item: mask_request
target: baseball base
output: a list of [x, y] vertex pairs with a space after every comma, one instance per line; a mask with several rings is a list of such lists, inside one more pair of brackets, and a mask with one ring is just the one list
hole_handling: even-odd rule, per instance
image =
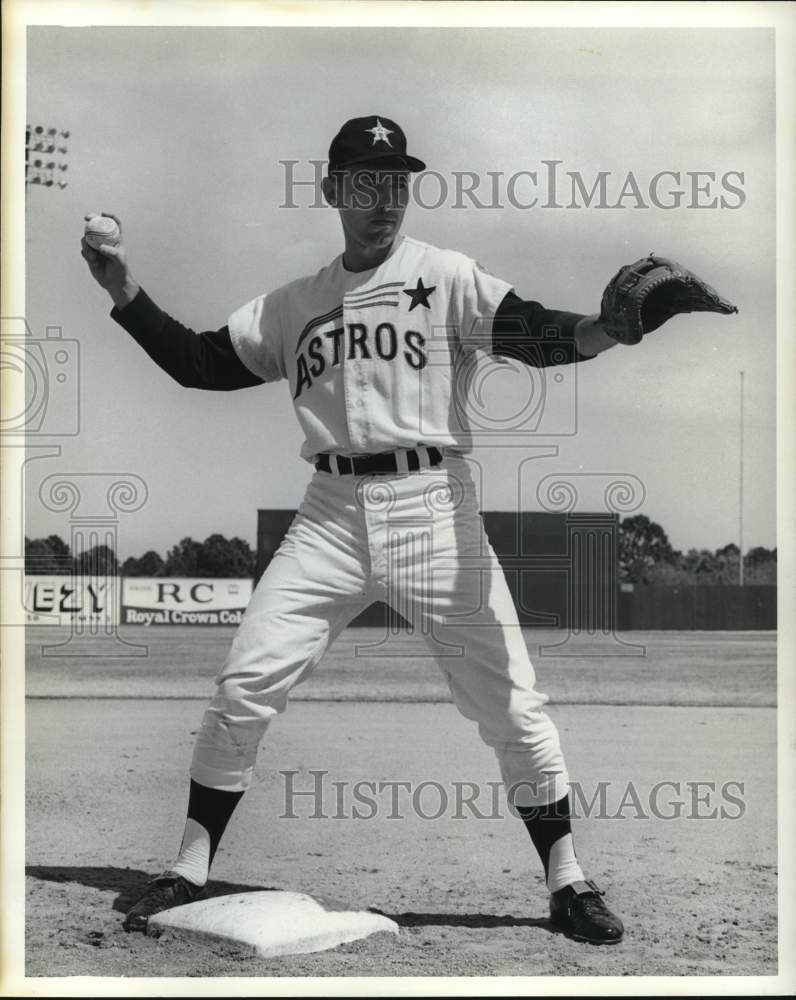
[[265, 890], [260, 891], [219, 896], [163, 911], [150, 918], [147, 927], [147, 935], [157, 936], [167, 929], [194, 939], [221, 940], [244, 947], [261, 958], [323, 951], [383, 931], [398, 934], [398, 924], [384, 915], [360, 911], [330, 910], [308, 895], [289, 891]]

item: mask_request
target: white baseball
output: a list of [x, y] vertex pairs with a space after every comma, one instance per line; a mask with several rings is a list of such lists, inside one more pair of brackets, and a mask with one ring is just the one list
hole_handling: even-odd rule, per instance
[[117, 246], [121, 240], [121, 233], [118, 225], [111, 217], [97, 215], [86, 221], [84, 235], [87, 244], [96, 250], [103, 245]]

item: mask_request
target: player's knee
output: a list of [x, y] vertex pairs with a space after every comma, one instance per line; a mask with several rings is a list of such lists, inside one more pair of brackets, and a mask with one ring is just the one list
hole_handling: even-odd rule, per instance
[[218, 684], [216, 695], [213, 701], [228, 719], [246, 722], [249, 719], [268, 719], [273, 715], [284, 711], [287, 705], [289, 686], [263, 674], [239, 674], [223, 677]]
[[490, 720], [480, 725], [479, 729], [482, 739], [496, 750], [528, 754], [543, 761], [557, 757], [561, 753], [559, 734], [553, 722], [546, 713], [539, 711], [507, 712], [504, 717], [498, 720]]

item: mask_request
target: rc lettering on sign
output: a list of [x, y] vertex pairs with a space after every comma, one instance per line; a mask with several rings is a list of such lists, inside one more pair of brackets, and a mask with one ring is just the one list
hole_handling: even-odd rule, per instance
[[123, 624], [152, 626], [157, 625], [238, 625], [251, 595], [252, 581], [248, 579], [196, 579], [130, 578], [123, 581], [121, 619]]

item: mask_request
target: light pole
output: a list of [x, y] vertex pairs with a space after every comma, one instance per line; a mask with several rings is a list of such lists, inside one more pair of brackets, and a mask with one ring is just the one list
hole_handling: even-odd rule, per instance
[[744, 469], [744, 373], [741, 369], [739, 373], [740, 378], [739, 389], [739, 412], [740, 432], [739, 455], [739, 585], [744, 586], [743, 528], [743, 491]]

